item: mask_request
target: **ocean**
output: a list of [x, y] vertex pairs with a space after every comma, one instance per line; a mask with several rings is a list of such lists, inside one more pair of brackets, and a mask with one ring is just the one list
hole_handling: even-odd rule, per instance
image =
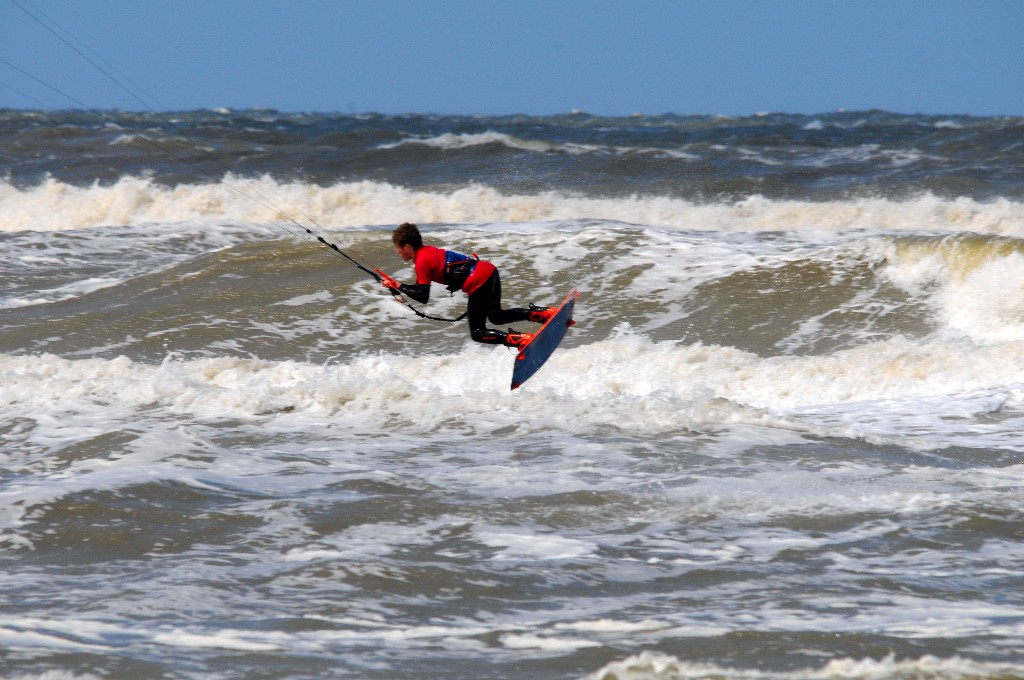
[[[807, 115], [601, 117], [580, 112], [556, 116], [351, 115], [220, 110], [160, 113], [0, 110], [0, 677], [22, 680], [287, 678], [619, 680], [1024, 679], [1024, 119], [854, 111]], [[316, 239], [409, 282], [413, 273], [390, 246], [390, 231], [403, 220], [418, 223], [428, 243], [479, 255], [499, 267], [506, 306], [551, 305], [577, 287], [576, 325], [543, 369], [517, 391], [509, 390], [514, 351], [471, 343], [466, 324], [422, 319], [394, 301], [371, 277]], [[465, 296], [435, 286], [424, 313], [454, 319], [465, 309]]]

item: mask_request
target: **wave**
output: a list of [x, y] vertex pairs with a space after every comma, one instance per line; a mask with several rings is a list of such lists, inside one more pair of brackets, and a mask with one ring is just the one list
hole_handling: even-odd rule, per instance
[[938, 326], [946, 335], [972, 338], [974, 342], [984, 344], [1024, 340], [1024, 249], [1024, 243], [1017, 239], [958, 234], [939, 238], [902, 237], [893, 241], [886, 274], [888, 278], [916, 296], [927, 299], [935, 313]]
[[880, 678], [908, 680], [965, 680], [973, 678], [1018, 678], [1024, 676], [1024, 667], [1014, 663], [980, 662], [960, 657], [940, 658], [928, 654], [916, 659], [897, 659], [893, 654], [880, 659], [836, 658], [819, 668], [792, 669], [783, 672], [751, 669], [732, 668], [710, 663], [692, 662], [664, 654], [644, 652], [610, 664], [586, 677], [582, 680], [694, 680], [712, 677], [724, 680], [829, 680]]
[[537, 140], [527, 140], [510, 134], [493, 131], [476, 133], [447, 133], [430, 137], [417, 137], [379, 145], [378, 149], [390, 149], [410, 145], [420, 145], [445, 150], [454, 150], [495, 144], [512, 149], [541, 153], [559, 153], [573, 156], [590, 154], [620, 156], [637, 154], [635, 155], [671, 158], [686, 160], [696, 160], [699, 156], [678, 149], [632, 146], [617, 146]]
[[679, 198], [639, 194], [621, 198], [594, 198], [556, 192], [511, 195], [483, 185], [463, 186], [445, 191], [424, 191], [376, 181], [339, 182], [325, 187], [303, 182], [280, 182], [268, 176], [256, 179], [227, 176], [223, 182], [167, 187], [145, 177], [123, 177], [113, 184], [81, 187], [51, 179], [29, 189], [0, 182], [0, 232], [34, 231], [63, 231], [113, 225], [173, 224], [194, 220], [268, 223], [297, 221], [333, 227], [391, 224], [406, 221], [429, 224], [467, 224], [597, 219], [698, 231], [747, 232], [833, 232], [864, 229], [900, 232], [967, 232], [1024, 238], [1024, 203], [1003, 199], [984, 202], [969, 198], [945, 199], [926, 194], [907, 200], [868, 198], [821, 202], [769, 199], [757, 195], [735, 202], [701, 203]]
[[[275, 419], [277, 428], [291, 422], [318, 423], [324, 420], [369, 435], [384, 429], [413, 433], [465, 428], [474, 431], [524, 426], [586, 432], [595, 427], [659, 433], [741, 424], [929, 449], [958, 445], [1020, 450], [1019, 434], [1024, 406], [1024, 342], [977, 348], [954, 342], [920, 343], [898, 338], [818, 357], [760, 357], [734, 348], [651, 341], [625, 328], [612, 338], [560, 350], [522, 393], [509, 391], [512, 357], [507, 351], [470, 344], [452, 354], [404, 356], [384, 352], [321, 365], [301, 361], [224, 357], [189, 359], [169, 357], [160, 365], [135, 362], [123, 356], [112, 359], [66, 359], [51, 355], [0, 355], [0, 372], [6, 376], [0, 395], [5, 411], [37, 415], [45, 410], [116, 413], [155, 408], [197, 419]], [[972, 429], [963, 419], [982, 418], [987, 424]]]
[[[958, 232], [798, 231], [760, 234], [715, 232], [639, 226], [601, 220], [565, 220], [551, 223], [496, 223], [429, 228], [432, 242], [477, 252], [500, 265], [509, 304], [551, 304], [573, 285], [586, 293], [580, 310], [587, 318], [576, 334], [589, 342], [610, 338], [621, 322], [654, 341], [727, 346], [762, 356], [827, 355], [901, 337], [926, 342], [970, 343], [969, 349], [1024, 340], [1024, 239]], [[424, 345], [453, 353], [465, 339], [461, 331], [431, 335], [437, 329], [397, 306], [357, 269], [339, 263], [317, 243], [292, 237], [269, 225], [196, 222], [89, 229], [87, 234], [24, 231], [2, 235], [7, 276], [0, 284], [0, 308], [18, 311], [1, 351], [57, 351], [49, 338], [65, 337], [72, 357], [98, 352], [116, 327], [133, 359], [159, 360], [160, 345], [127, 339], [162, 336], [177, 349], [200, 352], [216, 335], [239, 350], [268, 358], [292, 357], [296, 340], [318, 353], [372, 346], [398, 353], [418, 351]], [[330, 237], [365, 260], [409, 278], [379, 228], [353, 227]], [[436, 292], [426, 311], [445, 317], [459, 316], [465, 298]], [[260, 280], [262, 289], [226, 320], [222, 305], [242, 293], [235, 281]], [[367, 319], [401, 332], [395, 336], [369, 330]], [[211, 324], [223, 330], [216, 334], [204, 332]], [[252, 316], [262, 324], [254, 335]]]

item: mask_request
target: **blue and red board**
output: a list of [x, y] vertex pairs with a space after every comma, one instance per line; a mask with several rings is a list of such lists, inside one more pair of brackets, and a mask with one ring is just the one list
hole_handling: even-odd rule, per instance
[[573, 290], [558, 307], [555, 314], [539, 329], [530, 342], [520, 349], [515, 361], [511, 385], [513, 391], [538, 371], [556, 349], [564, 337], [568, 328], [572, 321], [572, 316], [576, 299], [579, 295], [578, 291]]

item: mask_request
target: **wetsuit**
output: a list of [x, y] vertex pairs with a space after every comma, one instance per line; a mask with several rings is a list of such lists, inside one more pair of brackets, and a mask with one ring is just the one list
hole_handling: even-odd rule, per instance
[[474, 341], [489, 344], [506, 344], [506, 332], [485, 327], [488, 319], [495, 324], [502, 325], [528, 320], [531, 310], [521, 308], [501, 309], [501, 286], [499, 272], [492, 263], [467, 256], [460, 253], [431, 246], [422, 246], [416, 252], [414, 267], [416, 275], [416, 284], [402, 284], [399, 290], [417, 302], [424, 303], [428, 302], [431, 282], [444, 284], [452, 291], [461, 290], [468, 294], [468, 320], [471, 337]]

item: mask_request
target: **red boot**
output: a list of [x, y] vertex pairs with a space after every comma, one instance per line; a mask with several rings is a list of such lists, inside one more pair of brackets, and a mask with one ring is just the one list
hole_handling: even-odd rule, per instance
[[[528, 320], [535, 323], [545, 324], [557, 311], [556, 308], [550, 307], [538, 307], [530, 303]], [[567, 325], [570, 327], [575, 325], [575, 321], [570, 319]]]
[[533, 339], [534, 335], [529, 333], [521, 333], [509, 330], [511, 331], [506, 334], [504, 341], [506, 346], [514, 347], [521, 351], [529, 342]]
[[528, 320], [532, 322], [542, 324], [547, 322], [556, 312], [555, 308], [549, 307], [538, 307], [530, 303]]

